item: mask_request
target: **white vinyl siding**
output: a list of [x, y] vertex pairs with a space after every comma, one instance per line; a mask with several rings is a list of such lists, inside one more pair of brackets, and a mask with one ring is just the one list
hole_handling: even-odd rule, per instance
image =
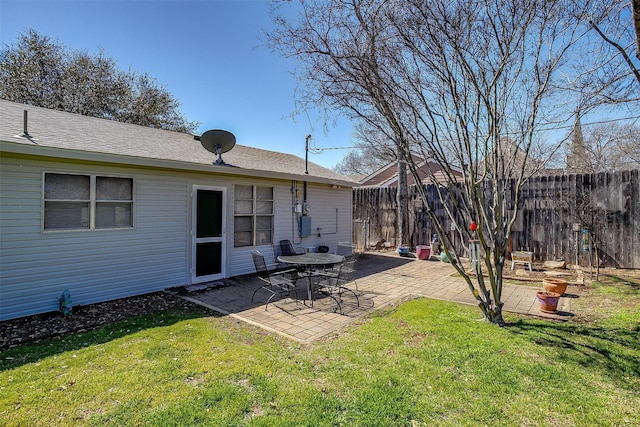
[[311, 218], [311, 234], [309, 237], [302, 239], [301, 246], [315, 246], [323, 244], [329, 247], [330, 252], [335, 252], [338, 242], [352, 240], [352, 192], [351, 188], [342, 188], [336, 189], [332, 188], [328, 185], [309, 185], [308, 196], [308, 211]]
[[[1, 156], [0, 161], [0, 298], [0, 320], [58, 310], [58, 299], [64, 290], [69, 290], [74, 305], [83, 305], [161, 290], [191, 283], [192, 253], [192, 190], [194, 185], [224, 187], [230, 195], [235, 185], [244, 185], [273, 188], [272, 240], [290, 239], [297, 245], [327, 244], [333, 252], [338, 241], [351, 240], [351, 189], [334, 190], [328, 185], [309, 185], [308, 197], [313, 230], [321, 226], [323, 237], [313, 236], [300, 240], [291, 181], [265, 179], [76, 163], [68, 163]], [[134, 187], [134, 228], [116, 229], [103, 229], [98, 232], [65, 231], [43, 232], [43, 176], [44, 172], [66, 174], [124, 177], [132, 178]], [[234, 248], [233, 203], [227, 197], [226, 214], [226, 278], [255, 272], [249, 252], [256, 248], [264, 252], [268, 262], [273, 260], [272, 244]]]
[[[58, 298], [65, 289], [70, 290], [73, 303], [82, 305], [155, 291], [187, 283], [188, 223], [188, 202], [187, 179], [180, 177], [164, 177], [144, 174], [136, 176], [136, 229], [105, 229], [98, 233], [80, 233], [72, 231], [41, 232], [42, 199], [42, 171], [51, 169], [51, 164], [2, 158], [2, 170], [0, 210], [0, 223], [2, 234], [0, 245], [0, 320], [56, 310]], [[89, 171], [95, 171], [96, 166], [65, 165], [65, 172], [80, 174]], [[103, 175], [125, 175], [122, 170], [102, 167], [100, 171]]]

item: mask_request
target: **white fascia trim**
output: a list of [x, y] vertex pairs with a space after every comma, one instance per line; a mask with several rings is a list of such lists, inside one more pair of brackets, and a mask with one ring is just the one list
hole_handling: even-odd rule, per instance
[[274, 172], [241, 168], [229, 166], [198, 164], [168, 160], [108, 154], [85, 151], [61, 149], [41, 146], [36, 147], [23, 144], [18, 144], [4, 141], [0, 141], [0, 153], [8, 153], [29, 156], [54, 158], [88, 162], [105, 163], [159, 169], [177, 170], [193, 172], [213, 173], [225, 175], [302, 181], [347, 187], [351, 188], [357, 186], [356, 182], [351, 181], [300, 174]]

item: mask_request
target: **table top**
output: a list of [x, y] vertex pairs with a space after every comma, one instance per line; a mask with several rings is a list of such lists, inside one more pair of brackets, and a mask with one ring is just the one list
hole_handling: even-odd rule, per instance
[[327, 265], [340, 263], [344, 260], [344, 256], [327, 253], [307, 253], [303, 254], [290, 256], [279, 256], [278, 261], [289, 264], [306, 265]]

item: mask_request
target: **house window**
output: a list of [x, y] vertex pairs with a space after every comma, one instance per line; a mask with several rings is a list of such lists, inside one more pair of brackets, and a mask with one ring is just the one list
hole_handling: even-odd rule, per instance
[[244, 185], [236, 185], [234, 192], [234, 246], [238, 247], [263, 245], [272, 243], [273, 227], [273, 187], [250, 186]]
[[44, 173], [44, 179], [43, 204], [44, 208], [43, 223], [44, 230], [63, 230], [133, 228], [133, 179], [87, 175], [80, 175], [49, 173]]

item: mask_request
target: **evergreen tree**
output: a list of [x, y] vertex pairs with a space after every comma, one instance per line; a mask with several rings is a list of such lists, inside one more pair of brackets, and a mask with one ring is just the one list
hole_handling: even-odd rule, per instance
[[566, 159], [567, 171], [569, 173], [581, 173], [590, 172], [590, 162], [586, 147], [582, 130], [579, 111], [575, 113], [575, 119], [570, 148]]
[[0, 49], [0, 98], [11, 101], [68, 112], [180, 132], [193, 132], [199, 123], [188, 121], [179, 111], [180, 104], [166, 88], [157, 84], [155, 80], [147, 74], [119, 70], [114, 59], [106, 57], [103, 52], [94, 56], [86, 52], [72, 51], [48, 37], [31, 29], [23, 33], [15, 45], [8, 45]]

